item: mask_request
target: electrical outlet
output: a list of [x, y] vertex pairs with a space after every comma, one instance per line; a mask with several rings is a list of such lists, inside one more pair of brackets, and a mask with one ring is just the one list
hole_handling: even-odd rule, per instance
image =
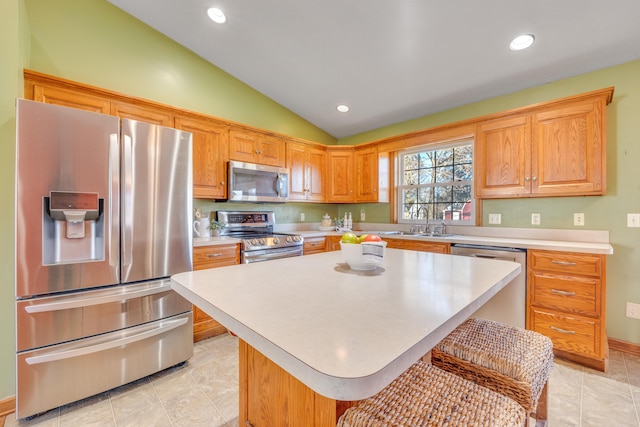
[[489, 214], [489, 224], [501, 224], [501, 214], [497, 213], [491, 213], [493, 214]]
[[632, 302], [627, 302], [626, 305], [626, 316], [630, 318], [640, 319], [640, 304], [630, 303]]
[[531, 218], [531, 224], [534, 225], [540, 225], [541, 223], [541, 214], [539, 213], [532, 213]]
[[636, 213], [628, 213], [627, 216], [627, 227], [640, 227], [640, 214]]
[[574, 226], [584, 226], [584, 213], [574, 213]]
[[361, 212], [360, 215], [360, 221], [363, 222], [364, 222], [366, 217], [365, 212]]
[[301, 221], [305, 221], [305, 213], [301, 212], [300, 215], [300, 219]]

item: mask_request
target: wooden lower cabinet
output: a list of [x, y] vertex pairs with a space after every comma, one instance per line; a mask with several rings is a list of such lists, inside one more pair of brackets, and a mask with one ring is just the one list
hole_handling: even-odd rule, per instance
[[303, 248], [303, 254], [307, 255], [324, 252], [326, 251], [326, 238], [322, 236], [320, 237], [309, 237], [304, 239]]
[[383, 238], [383, 240], [387, 242], [387, 248], [401, 249], [437, 253], [446, 254], [450, 254], [450, 243], [443, 242], [421, 241], [406, 239], [395, 239]]
[[[200, 270], [238, 264], [240, 263], [240, 244], [226, 244], [222, 245], [216, 245], [193, 247], [193, 270]], [[197, 307], [193, 305], [194, 333], [194, 343], [226, 332], [226, 328]]]
[[528, 255], [527, 319], [527, 328], [542, 333], [552, 339], [556, 356], [577, 362], [595, 369], [605, 371], [608, 366], [608, 347], [606, 333], [606, 299], [606, 259], [603, 255], [535, 250], [529, 250]]
[[338, 419], [354, 402], [337, 401], [318, 394], [292, 376], [276, 364], [242, 340], [239, 340], [239, 404], [240, 408], [238, 424], [242, 426], [257, 427], [277, 426], [286, 427], [302, 426], [309, 427], [335, 427]]
[[339, 250], [341, 249], [340, 244], [341, 236], [327, 236], [326, 239], [326, 252]]

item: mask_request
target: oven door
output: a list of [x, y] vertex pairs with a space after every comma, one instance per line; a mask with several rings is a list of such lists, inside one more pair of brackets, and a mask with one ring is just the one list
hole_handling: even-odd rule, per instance
[[242, 263], [247, 264], [255, 262], [260, 262], [283, 258], [294, 257], [303, 255], [303, 247], [301, 245], [289, 247], [268, 249], [252, 251], [242, 251]]

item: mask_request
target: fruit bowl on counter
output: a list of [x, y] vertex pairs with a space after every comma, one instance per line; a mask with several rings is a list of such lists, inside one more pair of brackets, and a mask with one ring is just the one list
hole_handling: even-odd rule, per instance
[[358, 238], [354, 233], [348, 232], [343, 234], [340, 243], [341, 253], [345, 261], [352, 270], [373, 270], [378, 266], [382, 264], [387, 243], [381, 240], [380, 237], [374, 234], [363, 235]]

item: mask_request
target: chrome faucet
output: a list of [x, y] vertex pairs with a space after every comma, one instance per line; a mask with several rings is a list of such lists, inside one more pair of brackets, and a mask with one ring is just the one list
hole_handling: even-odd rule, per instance
[[[419, 218], [420, 211], [424, 209], [426, 212], [426, 216], [425, 214], [426, 221], [425, 228], [424, 232], [428, 234], [429, 232], [429, 212], [428, 207], [424, 205], [419, 207], [416, 213], [416, 217]], [[421, 231], [420, 226], [418, 226], [418, 233], [422, 232]]]

